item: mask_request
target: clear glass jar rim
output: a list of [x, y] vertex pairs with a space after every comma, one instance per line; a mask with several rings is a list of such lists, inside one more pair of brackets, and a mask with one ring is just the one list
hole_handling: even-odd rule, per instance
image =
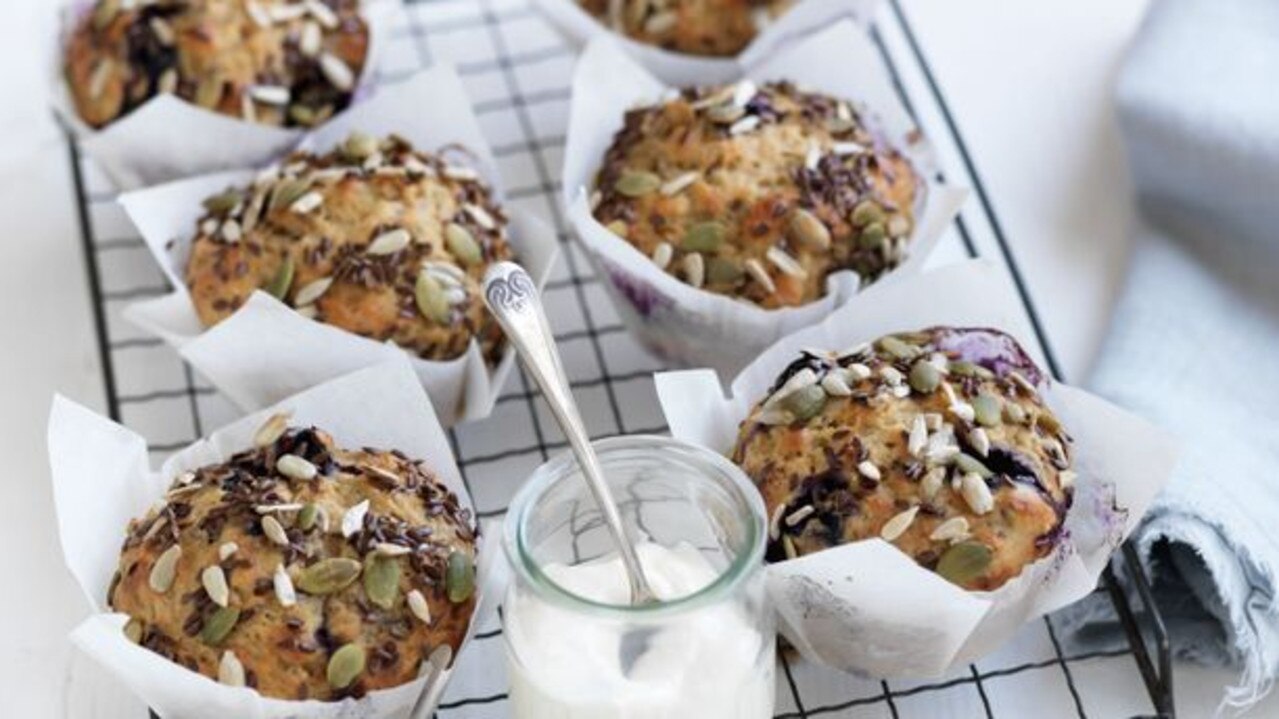
[[[750, 517], [746, 527], [745, 547], [713, 581], [698, 591], [673, 600], [638, 606], [608, 604], [582, 597], [563, 588], [543, 573], [527, 549], [527, 525], [529, 512], [555, 481], [563, 479], [578, 470], [576, 461], [570, 450], [557, 455], [538, 467], [512, 500], [503, 529], [503, 546], [509, 562], [518, 576], [544, 599], [572, 610], [630, 620], [649, 619], [688, 611], [714, 603], [734, 590], [756, 570], [762, 567], [766, 522], [762, 497], [739, 468], [721, 455], [705, 448], [668, 437], [649, 435], [630, 435], [606, 438], [592, 443], [603, 466], [607, 469], [611, 453], [623, 450], [675, 450], [689, 455], [709, 466], [718, 476], [705, 478], [732, 493], [739, 504]], [[708, 467], [698, 467], [697, 474], [706, 475]]]

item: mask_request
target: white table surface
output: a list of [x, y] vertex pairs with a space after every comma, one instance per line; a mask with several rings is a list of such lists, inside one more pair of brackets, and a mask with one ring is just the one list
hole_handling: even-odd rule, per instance
[[[1042, 316], [1047, 333], [1069, 380], [1082, 381], [1098, 345], [1123, 271], [1130, 212], [1123, 163], [1108, 90], [1125, 45], [1140, 19], [1145, 0], [1004, 2], [1000, 0], [907, 0], [905, 5], [965, 137]], [[7, 221], [0, 248], [0, 445], [6, 459], [5, 498], [0, 511], [5, 590], [0, 592], [0, 613], [5, 641], [0, 647], [0, 705], [10, 717], [86, 716], [88, 712], [68, 690], [72, 680], [110, 686], [85, 660], [74, 657], [65, 636], [88, 608], [61, 562], [48, 486], [44, 433], [51, 393], [60, 392], [93, 407], [103, 406], [103, 391], [63, 141], [48, 112], [46, 70], [55, 18], [50, 0], [6, 0], [7, 18], [0, 26], [0, 98], [0, 216]], [[1175, 668], [1177, 707], [1183, 717], [1209, 716], [1231, 674], [1181, 664]], [[123, 693], [107, 691], [92, 694], [120, 711], [93, 711], [94, 716], [139, 717], [140, 704]], [[1279, 716], [1279, 699], [1272, 698], [1253, 712], [1257, 716]], [[1133, 687], [1115, 685], [1114, 695], [1131, 694]]]

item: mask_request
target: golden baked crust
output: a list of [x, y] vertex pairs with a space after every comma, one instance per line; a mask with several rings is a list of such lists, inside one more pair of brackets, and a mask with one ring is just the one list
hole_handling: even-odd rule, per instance
[[1046, 380], [1013, 339], [995, 330], [935, 328], [890, 336], [839, 355], [806, 352], [785, 370], [765, 399], [755, 406], [742, 424], [733, 458], [758, 485], [771, 517], [769, 559], [775, 561], [815, 552], [835, 545], [880, 536], [928, 568], [969, 590], [995, 590], [1054, 547], [1073, 494], [1074, 472], [1070, 470], [1070, 438], [1036, 390]]
[[205, 201], [207, 212], [198, 223], [186, 270], [186, 280], [200, 320], [210, 327], [234, 313], [256, 289], [265, 289], [310, 317], [379, 341], [389, 341], [427, 360], [445, 360], [459, 357], [476, 338], [487, 360], [496, 363], [503, 343], [500, 328], [484, 307], [479, 287], [488, 264], [512, 258], [504, 214], [473, 170], [421, 152], [394, 136], [381, 141], [355, 133], [337, 149], [321, 157], [298, 151], [262, 174], [251, 187], [230, 189]]
[[921, 181], [905, 157], [875, 134], [848, 102], [804, 91], [784, 82], [762, 85], [744, 81], [735, 85], [684, 90], [679, 97], [654, 106], [629, 111], [604, 160], [593, 199], [594, 216], [669, 273], [696, 287], [749, 301], [768, 309], [805, 304], [825, 294], [827, 274], [847, 268], [858, 273], [867, 284], [902, 262], [922, 191]]
[[[466, 632], [474, 606], [475, 531], [471, 515], [422, 463], [394, 451], [339, 449], [326, 433], [314, 428], [284, 430], [287, 417], [276, 416], [258, 433], [264, 446], [239, 453], [223, 464], [205, 467], [176, 480], [160, 505], [130, 524], [108, 600], [111, 607], [132, 617], [125, 630], [131, 639], [181, 665], [230, 684], [239, 682], [220, 665], [238, 660], [245, 685], [273, 698], [331, 700], [401, 684], [416, 678], [421, 661], [444, 644], [456, 650]], [[329, 678], [331, 657], [348, 643], [359, 646], [365, 664], [348, 685], [334, 686]], [[345, 587], [331, 577], [328, 585], [308, 583], [307, 576], [336, 559], [351, 574]], [[346, 513], [367, 500], [368, 512], [343, 536]], [[430, 613], [415, 612], [408, 599], [411, 592], [421, 593]], [[313, 479], [279, 461], [285, 456], [317, 473]], [[167, 578], [163, 558], [175, 546], [180, 552]], [[215, 600], [220, 582], [210, 575], [220, 575], [226, 586], [225, 610]], [[288, 577], [296, 601], [288, 606], [289, 588], [279, 587], [278, 571]], [[272, 538], [272, 522], [287, 538], [287, 547]], [[215, 636], [221, 622], [225, 636]]]
[[313, 126], [346, 107], [365, 64], [369, 41], [367, 24], [359, 16], [359, 0], [97, 0], [91, 12], [79, 19], [65, 47], [64, 71], [78, 115], [91, 127], [102, 127], [125, 115], [157, 94], [171, 93], [207, 109], [269, 125]]
[[637, 41], [677, 52], [707, 56], [733, 56], [742, 51], [754, 38], [765, 22], [783, 13], [792, 4], [792, 0], [579, 0], [584, 9], [606, 25]]

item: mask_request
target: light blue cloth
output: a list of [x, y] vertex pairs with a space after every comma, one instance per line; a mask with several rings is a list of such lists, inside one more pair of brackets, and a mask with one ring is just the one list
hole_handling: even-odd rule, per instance
[[[1128, 280], [1092, 380], [1093, 389], [1171, 430], [1182, 443], [1182, 460], [1172, 480], [1134, 535], [1156, 584], [1156, 593], [1178, 657], [1240, 668], [1241, 679], [1223, 698], [1221, 714], [1249, 706], [1265, 693], [1279, 670], [1279, 606], [1276, 601], [1279, 562], [1279, 0], [1154, 0], [1121, 72], [1117, 92], [1120, 119], [1142, 214]], [[1093, 645], [1120, 640], [1111, 610], [1103, 600], [1079, 604], [1059, 616], [1075, 641]]]

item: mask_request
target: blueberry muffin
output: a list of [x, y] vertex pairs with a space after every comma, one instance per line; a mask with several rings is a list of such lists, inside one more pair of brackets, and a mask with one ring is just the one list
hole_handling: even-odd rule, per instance
[[686, 89], [661, 104], [628, 111], [597, 176], [591, 209], [596, 219], [654, 261], [659, 267], [695, 287], [747, 301], [767, 309], [801, 305], [822, 297], [829, 273], [851, 269], [867, 284], [904, 261], [923, 183], [906, 158], [883, 138], [850, 103], [780, 82], [759, 86], [748, 80], [729, 86]]
[[422, 662], [438, 648], [457, 649], [466, 632], [474, 606], [476, 530], [470, 515], [424, 464], [395, 451], [341, 449], [320, 429], [287, 428], [288, 416], [275, 415], [257, 432], [253, 447], [221, 463], [178, 476], [162, 501], [142, 518], [130, 522], [116, 574], [107, 594], [112, 609], [130, 616], [124, 630], [129, 639], [185, 667], [233, 686], [248, 686], [271, 698], [334, 700], [415, 680]]
[[298, 152], [261, 174], [250, 187], [232, 188], [205, 201], [206, 212], [198, 222], [186, 269], [187, 284], [200, 320], [209, 327], [232, 315], [257, 288], [269, 292], [304, 315], [378, 341], [389, 341], [426, 360], [447, 360], [460, 356], [475, 338], [489, 361], [497, 361], [503, 340], [500, 328], [484, 307], [479, 286], [489, 263], [512, 258], [504, 214], [475, 171], [444, 157], [417, 152], [407, 142], [394, 136], [381, 140], [358, 133], [324, 156]]
[[765, 25], [789, 8], [793, 0], [579, 0], [583, 8], [613, 30], [639, 42], [681, 53], [704, 56], [733, 56], [742, 51]]
[[848, 542], [880, 537], [953, 583], [970, 590], [995, 590], [1057, 545], [1073, 491], [1070, 438], [1038, 393], [1046, 379], [1013, 339], [992, 329], [935, 328], [889, 336], [839, 354], [809, 351], [790, 364], [742, 424], [733, 457], [760, 489], [770, 515], [770, 561], [786, 560]]
[[85, 123], [98, 129], [124, 116], [154, 96], [168, 93], [215, 112], [274, 126], [312, 126], [347, 106], [367, 58], [369, 29], [359, 14], [359, 0], [98, 0], [73, 28], [65, 49], [64, 71], [76, 110]]

